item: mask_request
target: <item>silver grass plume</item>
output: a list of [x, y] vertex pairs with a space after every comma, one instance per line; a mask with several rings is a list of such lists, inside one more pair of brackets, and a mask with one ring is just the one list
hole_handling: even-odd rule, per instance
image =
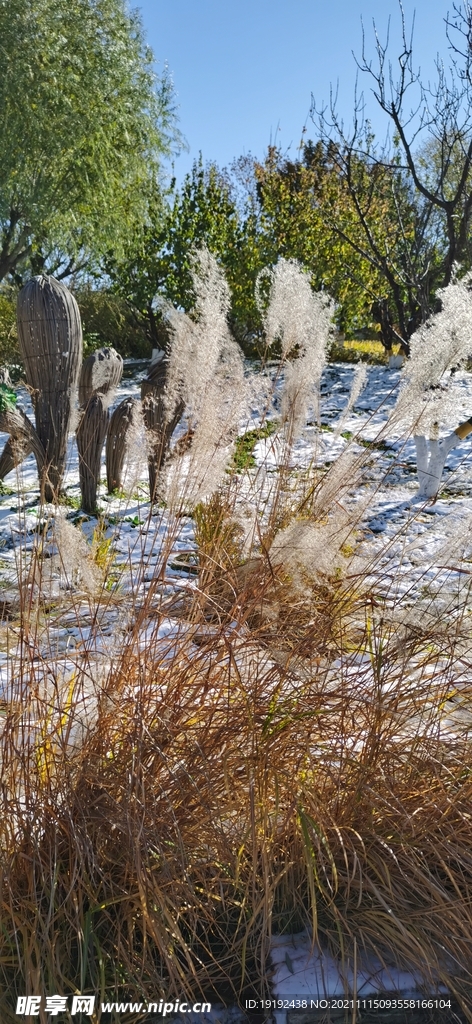
[[299, 589], [305, 590], [309, 581], [333, 575], [348, 564], [342, 550], [351, 532], [351, 526], [348, 513], [341, 507], [337, 507], [324, 521], [295, 520], [277, 533], [270, 548], [270, 560], [273, 566], [282, 566], [291, 576], [292, 584]]
[[198, 414], [207, 389], [213, 379], [224, 348], [235, 344], [230, 335], [227, 319], [230, 308], [230, 292], [222, 270], [209, 250], [205, 248], [194, 253], [192, 260], [192, 279], [196, 301], [192, 317], [171, 307], [166, 308], [166, 316], [170, 326], [172, 337], [166, 386], [167, 406], [171, 410], [178, 399], [182, 399], [190, 416]]
[[212, 254], [206, 248], [194, 253], [192, 275], [196, 302], [192, 317], [171, 308], [165, 311], [170, 326], [171, 340], [166, 388], [166, 406], [170, 414], [177, 401], [183, 401], [192, 438], [190, 449], [180, 460], [174, 462], [165, 473], [167, 481], [167, 499], [171, 504], [180, 496], [190, 503], [198, 502], [215, 491], [223, 479], [241, 423], [247, 420], [251, 388], [249, 380], [245, 375], [243, 355], [230, 333], [227, 320], [230, 307], [230, 292], [223, 273]]
[[437, 293], [441, 303], [441, 310], [430, 317], [427, 322], [421, 325], [411, 338], [411, 354], [402, 371], [399, 397], [392, 415], [393, 423], [401, 425], [404, 430], [420, 435], [437, 437], [438, 427], [457, 418], [457, 408], [458, 396], [452, 371], [463, 364], [472, 349], [472, 271], [459, 280], [455, 277], [449, 285]]
[[[291, 441], [297, 437], [305, 424], [310, 403], [314, 401], [317, 408], [319, 400], [317, 392], [322, 372], [326, 363], [328, 345], [334, 329], [332, 321], [334, 306], [332, 299], [324, 293], [314, 293], [307, 275], [297, 261], [281, 259], [272, 270], [263, 272], [263, 276], [269, 277], [270, 285], [269, 302], [263, 318], [268, 348], [279, 342], [285, 367], [282, 397], [282, 421]], [[258, 293], [260, 297], [262, 277], [258, 282]], [[294, 357], [288, 362], [288, 356]]]
[[367, 368], [366, 364], [361, 362], [357, 366], [355, 370], [347, 403], [338, 420], [334, 426], [334, 431], [335, 435], [339, 435], [359, 396], [365, 387], [367, 379]]

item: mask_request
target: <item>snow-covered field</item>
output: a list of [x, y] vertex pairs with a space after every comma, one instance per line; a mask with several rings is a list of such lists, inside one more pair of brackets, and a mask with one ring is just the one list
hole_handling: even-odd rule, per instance
[[[47, 676], [52, 666], [66, 679], [79, 663], [94, 661], [100, 674], [107, 670], [121, 642], [125, 643], [150, 587], [160, 603], [158, 620], [143, 621], [137, 641], [140, 647], [162, 642], [162, 652], [176, 634], [181, 635], [182, 623], [165, 614], [165, 602], [198, 586], [186, 563], [195, 547], [193, 521], [189, 515], [175, 516], [164, 508], [150, 509], [144, 438], [131, 450], [126, 481], [128, 497], [109, 497], [102, 482], [100, 496], [101, 524], [97, 539], [97, 519], [81, 514], [76, 442], [70, 441], [64, 505], [40, 508], [36, 464], [32, 455], [5, 479], [0, 502], [0, 595], [4, 622], [0, 630], [0, 690], [5, 700], [20, 688], [19, 672], [25, 640], [14, 620], [20, 607], [39, 597], [42, 613], [37, 619], [31, 658], [40, 676]], [[343, 417], [355, 369], [348, 364], [331, 364], [325, 369], [321, 383], [321, 428], [310, 420], [290, 453], [293, 476], [330, 470], [335, 487], [334, 500], [353, 526], [352, 537], [366, 580], [370, 581], [392, 615], [413, 630], [416, 622], [437, 621], [440, 612], [449, 622], [472, 611], [470, 588], [472, 569], [472, 456], [470, 439], [461, 442], [450, 452], [436, 503], [418, 501], [414, 442], [392, 433], [387, 419], [398, 397], [399, 373], [383, 367], [369, 367], [366, 385], [349, 414]], [[261, 511], [269, 500], [277, 478], [282, 446], [279, 433], [256, 443], [256, 466], [239, 479], [239, 500], [243, 511], [256, 503]], [[87, 554], [93, 541], [109, 549], [113, 572], [99, 602], [92, 597], [87, 575], [94, 571]], [[454, 382], [459, 394], [455, 426], [472, 413], [472, 375], [464, 371]], [[451, 675], [451, 665], [444, 666], [448, 685], [468, 689], [470, 653], [466, 642]], [[115, 401], [137, 393], [144, 365], [122, 382]], [[77, 533], [77, 525], [89, 546], [70, 543]], [[470, 723], [461, 699], [461, 723]], [[253, 420], [241, 428], [256, 427], [259, 421], [254, 410]], [[439, 663], [435, 670], [436, 685], [442, 685]], [[32, 418], [27, 395], [22, 395], [24, 407]], [[41, 572], [37, 571], [37, 552], [41, 555]], [[271, 415], [277, 416], [277, 393]], [[163, 564], [162, 549], [169, 545]]]

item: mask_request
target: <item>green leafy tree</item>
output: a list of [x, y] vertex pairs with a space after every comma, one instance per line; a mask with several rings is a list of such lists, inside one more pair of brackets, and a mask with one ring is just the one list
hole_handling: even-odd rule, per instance
[[[337, 301], [336, 318], [340, 329], [348, 332], [368, 326], [380, 326], [384, 343], [388, 349], [394, 340], [402, 340], [404, 334], [395, 330], [395, 324], [417, 314], [401, 267], [409, 266], [409, 257], [417, 239], [418, 213], [402, 171], [394, 165], [382, 166], [339, 145], [320, 141], [305, 143], [297, 160], [287, 160], [276, 148], [270, 148], [264, 163], [255, 163], [255, 171], [261, 208], [261, 231], [271, 236], [273, 249], [281, 256], [299, 260], [309, 270], [313, 287], [317, 290], [327, 290]], [[390, 264], [398, 270], [396, 277]]]
[[263, 254], [259, 247], [260, 233], [257, 211], [248, 208], [240, 209], [231, 176], [213, 164], [204, 165], [200, 156], [178, 190], [172, 180], [166, 195], [156, 190], [149, 219], [130, 239], [124, 258], [110, 262], [107, 269], [115, 291], [127, 301], [137, 321], [141, 322], [152, 347], [163, 347], [167, 341], [162, 299], [187, 312], [192, 311], [195, 301], [192, 279], [192, 253], [205, 245], [223, 267], [232, 293], [231, 317], [233, 330], [239, 341], [250, 346], [261, 326], [254, 295], [256, 275], [264, 264]]
[[187, 175], [181, 189], [176, 194], [167, 224], [166, 239], [161, 265], [164, 273], [166, 297], [175, 305], [187, 311], [192, 309], [195, 302], [192, 277], [192, 252], [205, 246], [226, 265], [231, 262], [229, 254], [237, 247], [240, 229], [238, 212], [227, 176], [213, 164], [204, 166], [201, 158], [194, 165], [191, 173]]
[[20, 275], [26, 266], [36, 274], [45, 269], [61, 277], [81, 267], [98, 265], [104, 252], [119, 251], [130, 229], [147, 215], [150, 185], [158, 179], [161, 159], [178, 140], [171, 82], [165, 74], [158, 80], [153, 71], [153, 54], [145, 44], [138, 16], [128, 13], [123, 0], [0, 0], [0, 131], [3, 155], [0, 164], [0, 281], [8, 275]]

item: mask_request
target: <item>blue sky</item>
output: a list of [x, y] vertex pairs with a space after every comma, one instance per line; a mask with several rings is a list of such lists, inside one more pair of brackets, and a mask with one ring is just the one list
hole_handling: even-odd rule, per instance
[[[234, 157], [251, 152], [261, 158], [270, 141], [277, 140], [283, 149], [295, 153], [305, 124], [308, 138], [316, 133], [308, 118], [312, 91], [320, 103], [329, 99], [330, 83], [339, 88], [339, 108], [347, 120], [350, 116], [356, 71], [352, 51], [361, 54], [363, 17], [368, 53], [374, 57], [372, 21], [374, 16], [381, 38], [385, 37], [388, 20], [391, 15], [392, 60], [398, 55], [399, 7], [394, 0], [222, 0], [131, 0], [131, 6], [139, 6], [146, 36], [155, 53], [158, 69], [167, 61], [172, 73], [179, 104], [180, 126], [189, 144], [189, 153], [180, 155], [174, 167], [180, 180], [198, 154], [223, 166], [230, 164]], [[438, 52], [447, 60], [444, 19], [451, 5], [443, 0], [403, 0], [408, 25], [416, 10], [415, 55], [425, 78], [434, 76], [434, 61]], [[383, 137], [385, 122], [379, 116], [366, 76], [360, 76], [367, 102], [367, 111], [377, 135]]]

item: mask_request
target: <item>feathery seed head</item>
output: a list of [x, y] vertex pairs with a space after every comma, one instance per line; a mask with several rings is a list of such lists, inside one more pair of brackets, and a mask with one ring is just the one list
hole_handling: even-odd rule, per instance
[[430, 317], [428, 321], [420, 326], [411, 339], [411, 354], [403, 370], [400, 393], [393, 416], [410, 429], [414, 425], [415, 433], [430, 434], [437, 429], [436, 425], [447, 422], [454, 414], [457, 407], [457, 395], [451, 371], [463, 364], [472, 349], [472, 271], [459, 280], [455, 277], [449, 285], [437, 292], [441, 303], [441, 310]]

